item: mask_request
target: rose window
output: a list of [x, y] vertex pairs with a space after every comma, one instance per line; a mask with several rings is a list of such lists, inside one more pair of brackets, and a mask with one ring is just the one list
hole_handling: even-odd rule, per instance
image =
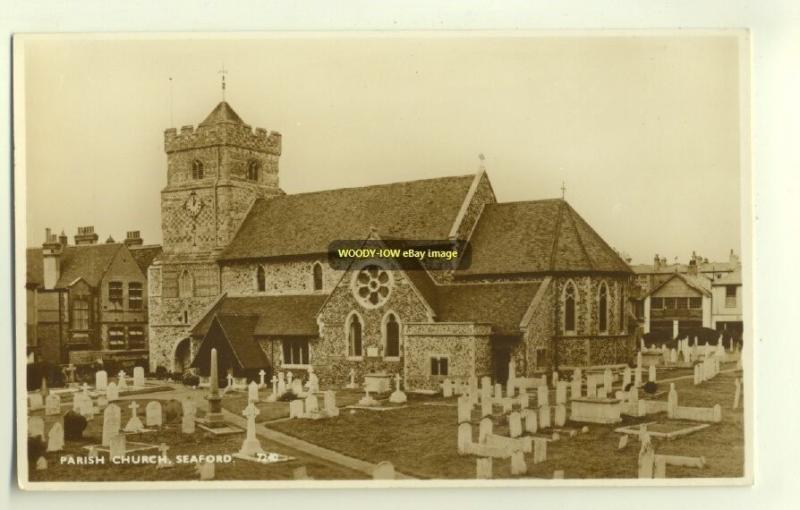
[[354, 293], [357, 299], [364, 305], [370, 307], [377, 307], [384, 303], [388, 297], [390, 292], [391, 280], [390, 274], [385, 270], [376, 265], [367, 265], [357, 273], [354, 283]]

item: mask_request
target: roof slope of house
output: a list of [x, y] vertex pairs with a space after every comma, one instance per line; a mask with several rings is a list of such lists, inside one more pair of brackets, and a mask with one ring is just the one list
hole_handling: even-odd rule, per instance
[[489, 204], [485, 206], [470, 240], [472, 249], [471, 266], [456, 273], [456, 277], [465, 277], [496, 274], [529, 274], [563, 272], [602, 272], [631, 273], [630, 267], [583, 219], [566, 201], [559, 199], [545, 200]]
[[[79, 278], [83, 278], [92, 288], [98, 286], [105, 272], [123, 245], [119, 243], [100, 244], [71, 246], [65, 246], [60, 259], [61, 271], [59, 279], [56, 283], [56, 288], [65, 288]], [[26, 272], [27, 284], [43, 285], [43, 256], [41, 248], [30, 248], [26, 250], [27, 265]]]
[[256, 201], [234, 239], [222, 254], [219, 260], [278, 257], [326, 253], [330, 242], [337, 240], [363, 240], [373, 227], [382, 238], [434, 240], [446, 239], [463, 203], [475, 175], [466, 175], [343, 189], [280, 196]]
[[674, 273], [674, 274], [649, 291], [646, 295], [652, 295], [674, 279], [677, 278], [683, 281], [687, 286], [706, 296], [711, 296], [710, 286], [711, 288], [711, 280], [702, 276], [696, 276], [679, 273]]
[[492, 324], [494, 333], [508, 335], [519, 334], [520, 324], [540, 286], [540, 282], [519, 283], [464, 284], [441, 286], [437, 288], [438, 302], [436, 309], [437, 313], [437, 322], [471, 322]]
[[162, 253], [162, 247], [159, 245], [144, 245], [142, 246], [129, 246], [128, 248], [135, 261], [145, 275], [147, 275], [147, 270], [157, 256]]
[[191, 334], [195, 336], [205, 336], [215, 316], [228, 315], [245, 315], [258, 317], [250, 336], [318, 336], [317, 314], [327, 296], [315, 294], [316, 295], [289, 295], [267, 296], [223, 297], [193, 328]]

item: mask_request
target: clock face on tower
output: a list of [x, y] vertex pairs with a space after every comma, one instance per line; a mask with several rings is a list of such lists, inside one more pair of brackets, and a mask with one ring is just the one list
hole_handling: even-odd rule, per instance
[[192, 192], [184, 204], [184, 207], [188, 212], [192, 219], [196, 219], [199, 214], [204, 206], [202, 199], [198, 198], [195, 192]]

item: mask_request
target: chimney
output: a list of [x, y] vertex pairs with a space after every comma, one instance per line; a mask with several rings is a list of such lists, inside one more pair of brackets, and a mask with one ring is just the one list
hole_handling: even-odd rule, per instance
[[731, 249], [730, 252], [729, 257], [729, 261], [734, 264], [739, 263], [739, 258], [737, 254], [735, 253], [733, 249]]
[[655, 254], [654, 258], [654, 262], [653, 267], [654, 265], [654, 270], [657, 271], [661, 268], [661, 259], [660, 259], [658, 254]]
[[62, 247], [66, 247], [68, 244], [68, 236], [64, 233], [63, 228], [60, 235], [58, 238], [59, 242], [62, 246]]
[[97, 243], [98, 239], [98, 235], [94, 231], [94, 226], [85, 226], [83, 227], [78, 227], [78, 233], [74, 237], [76, 245], [92, 245]]
[[693, 256], [689, 263], [688, 268], [688, 274], [693, 276], [697, 276], [698, 274], [698, 263], [697, 259]]
[[61, 243], [58, 237], [47, 227], [45, 237], [45, 241], [42, 247], [44, 289], [54, 289], [60, 277], [60, 269], [61, 257], [64, 247]]
[[134, 246], [139, 246], [143, 244], [143, 240], [140, 235], [140, 231], [128, 231], [126, 234], [126, 238], [124, 244], [129, 247]]
[[111, 244], [115, 243], [115, 241], [112, 236], [109, 236], [106, 241], [106, 244]]

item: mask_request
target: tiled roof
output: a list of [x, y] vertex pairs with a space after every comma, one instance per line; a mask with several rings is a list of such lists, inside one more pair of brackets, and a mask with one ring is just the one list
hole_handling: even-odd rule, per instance
[[256, 201], [234, 239], [221, 256], [220, 260], [275, 257], [326, 253], [329, 242], [336, 240], [364, 240], [373, 226], [381, 237], [389, 239], [446, 239], [475, 176], [466, 175], [345, 189], [287, 195]]
[[153, 261], [162, 251], [162, 247], [159, 245], [145, 245], [143, 246], [132, 246], [128, 247], [129, 251], [137, 264], [145, 275], [147, 275], [147, 268], [151, 265]]
[[646, 294], [649, 295], [653, 294], [675, 278], [682, 280], [688, 286], [704, 295], [709, 296], [711, 295], [710, 286], [711, 288], [711, 281], [707, 278], [703, 276], [696, 276], [679, 273], [675, 273], [672, 277], [668, 278], [652, 289]]
[[243, 120], [238, 115], [226, 101], [221, 101], [200, 124], [200, 126], [207, 126], [226, 123], [244, 124]]
[[316, 322], [316, 316], [326, 297], [325, 295], [284, 295], [275, 296], [224, 297], [217, 304], [192, 330], [192, 336], [204, 336], [207, 332], [214, 317], [220, 315], [249, 315], [258, 317], [250, 336], [318, 336], [318, 326]]
[[734, 271], [722, 274], [722, 276], [718, 278], [714, 278], [712, 282], [712, 286], [723, 285], [742, 285], [742, 277], [741, 268], [734, 270]]
[[497, 274], [527, 274], [561, 272], [584, 272], [588, 271], [630, 273], [629, 267], [611, 247], [590, 227], [566, 201], [559, 199], [489, 204], [484, 207], [471, 239], [472, 249], [472, 262], [469, 268], [456, 273], [456, 277]]
[[[61, 275], [55, 287], [60, 288], [65, 288], [79, 278], [83, 278], [90, 286], [95, 287], [99, 285], [103, 275], [117, 253], [123, 245], [118, 243], [71, 246], [66, 246], [61, 256]], [[43, 257], [41, 248], [28, 248], [27, 253], [27, 283], [43, 285]]]
[[436, 307], [437, 315], [437, 322], [472, 322], [492, 324], [494, 332], [500, 334], [519, 334], [522, 318], [530, 306], [539, 287], [539, 282], [517, 283], [465, 284], [437, 287], [438, 303]]
[[[253, 332], [258, 319], [257, 315], [240, 315], [216, 314], [213, 319], [210, 328], [211, 335], [205, 336], [192, 363], [193, 367], [207, 366], [211, 347], [220, 347], [216, 342], [222, 339], [226, 341], [241, 369], [253, 369], [262, 368], [268, 365], [265, 355], [253, 337]], [[215, 330], [219, 332], [219, 336], [213, 334]]]

